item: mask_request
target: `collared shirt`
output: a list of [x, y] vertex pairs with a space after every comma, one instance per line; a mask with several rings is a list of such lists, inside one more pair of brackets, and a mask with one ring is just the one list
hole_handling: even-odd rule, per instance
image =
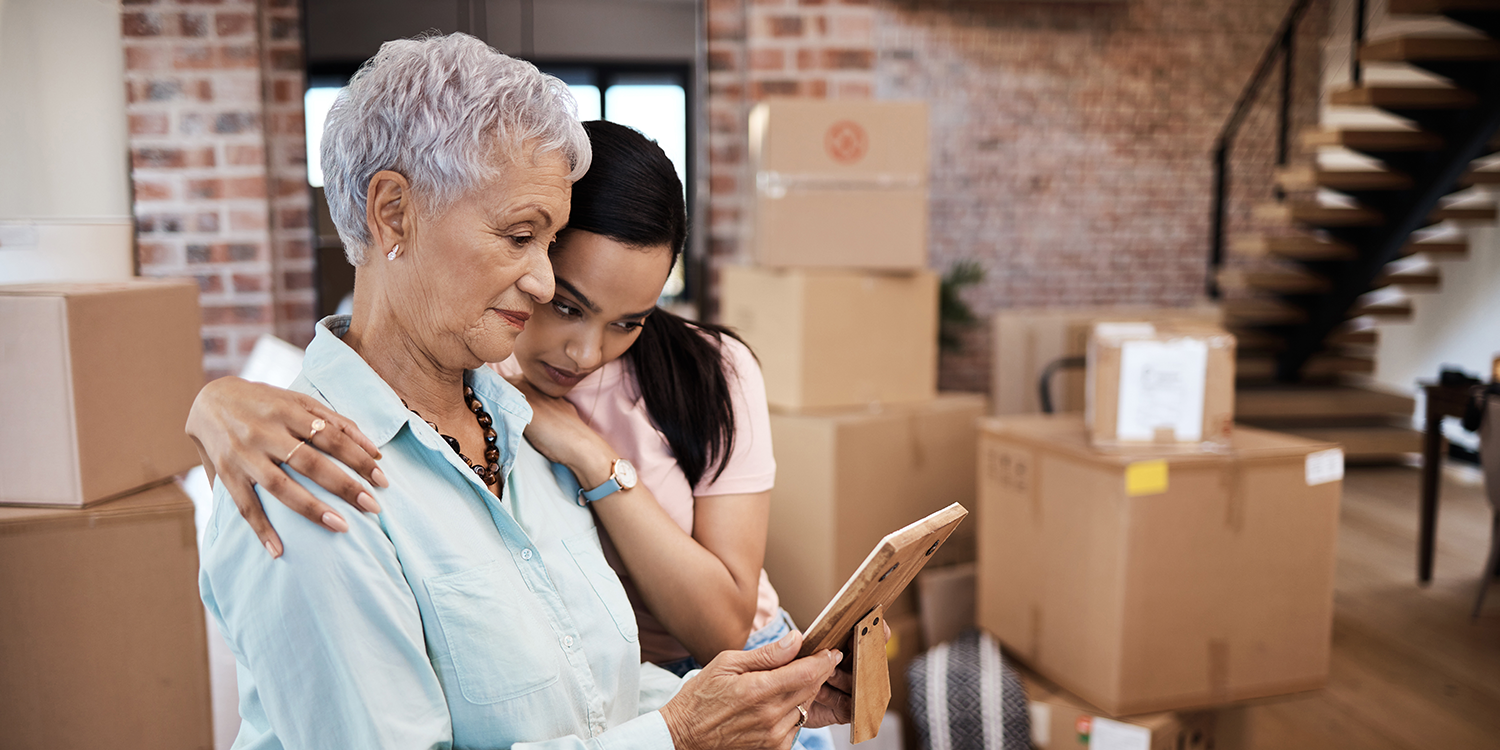
[[222, 483], [216, 483], [212, 518], [205, 536], [200, 583], [202, 597], [236, 657], [242, 724], [235, 748], [492, 748], [516, 746], [670, 748], [673, 742], [658, 711], [682, 683], [653, 665], [640, 663], [637, 628], [627, 596], [602, 554], [592, 516], [560, 488], [548, 462], [521, 438], [532, 412], [519, 392], [487, 369], [470, 372], [470, 384], [493, 418], [505, 477], [503, 497], [497, 499], [431, 427], [404, 406], [395, 392], [340, 338], [348, 329], [347, 316], [322, 320], [293, 389], [311, 395], [352, 420], [381, 448], [389, 488], [368, 488], [383, 508], [379, 515], [361, 513], [294, 472], [293, 478], [348, 519], [350, 531], [333, 535], [260, 491], [263, 508], [284, 541], [285, 555], [273, 560], [238, 514]]

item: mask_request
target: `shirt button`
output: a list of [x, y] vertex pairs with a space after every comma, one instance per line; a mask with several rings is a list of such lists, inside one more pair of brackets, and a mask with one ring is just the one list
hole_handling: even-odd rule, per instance
[[574, 640], [572, 636], [565, 636], [563, 639], [563, 644], [565, 648], [571, 648], [574, 644]]
[[528, 549], [523, 549], [521, 555], [523, 560], [530, 560], [533, 556], [532, 550]]

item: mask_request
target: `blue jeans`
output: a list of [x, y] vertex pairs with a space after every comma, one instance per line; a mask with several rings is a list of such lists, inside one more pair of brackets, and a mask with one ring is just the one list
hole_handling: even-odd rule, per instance
[[[750, 635], [743, 649], [748, 651], [775, 642], [791, 631], [795, 626], [788, 613], [782, 608], [773, 619], [760, 629]], [[833, 750], [832, 734], [830, 728], [805, 728], [799, 731], [792, 750]], [[680, 677], [691, 671], [703, 667], [693, 657], [689, 656], [679, 660], [658, 665]]]

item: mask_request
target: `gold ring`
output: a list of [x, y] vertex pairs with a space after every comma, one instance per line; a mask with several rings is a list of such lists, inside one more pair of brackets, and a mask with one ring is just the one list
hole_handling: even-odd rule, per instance
[[321, 418], [315, 418], [311, 425], [311, 432], [307, 439], [309, 441], [315, 437], [321, 430], [325, 429], [327, 425], [326, 421]]
[[311, 440], [311, 435], [310, 437], [299, 442], [287, 455], [282, 462], [288, 464], [297, 451]]
[[808, 718], [808, 712], [799, 703], [796, 707], [800, 714], [799, 718], [796, 724], [796, 728], [802, 728], [805, 724]]

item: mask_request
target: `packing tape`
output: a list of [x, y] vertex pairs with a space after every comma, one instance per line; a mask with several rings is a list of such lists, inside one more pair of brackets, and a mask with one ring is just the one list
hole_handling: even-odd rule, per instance
[[1226, 639], [1216, 638], [1208, 640], [1208, 685], [1212, 699], [1216, 702], [1227, 702], [1229, 691], [1229, 644]]
[[783, 198], [790, 192], [805, 190], [884, 190], [919, 189], [926, 186], [926, 180], [918, 175], [878, 174], [858, 177], [812, 174], [789, 174], [772, 171], [761, 171], [756, 174], [757, 190], [762, 196], [773, 199]]

